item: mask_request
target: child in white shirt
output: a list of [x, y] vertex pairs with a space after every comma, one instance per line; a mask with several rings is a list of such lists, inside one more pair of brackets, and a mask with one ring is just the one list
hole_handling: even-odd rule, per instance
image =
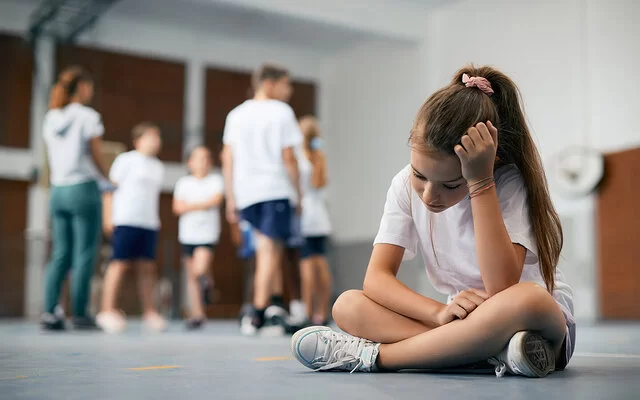
[[176, 184], [173, 197], [173, 212], [179, 216], [179, 240], [182, 246], [187, 274], [187, 288], [189, 295], [191, 314], [187, 322], [187, 329], [196, 329], [201, 327], [206, 318], [204, 305], [211, 304], [212, 289], [213, 285], [209, 276], [209, 267], [213, 260], [215, 248], [219, 240], [221, 228], [219, 207], [223, 200], [224, 184], [221, 174], [217, 173], [211, 173], [211, 155], [208, 149], [204, 147], [197, 147], [191, 153], [188, 161], [188, 165], [191, 175], [180, 178]]
[[[392, 181], [362, 291], [353, 290], [343, 293], [334, 305], [333, 316], [339, 327], [350, 335], [335, 332], [325, 327], [311, 327], [298, 332], [292, 339], [292, 351], [302, 364], [312, 369], [362, 371], [444, 368], [485, 361], [496, 365], [496, 375], [511, 374], [539, 377], [566, 366], [573, 352], [575, 342], [572, 291], [556, 268], [562, 245], [562, 232], [559, 218], [551, 202], [541, 161], [524, 117], [517, 87], [508, 77], [494, 68], [469, 66], [458, 71], [449, 85], [437, 91], [421, 107], [410, 135], [411, 163], [400, 171]], [[413, 292], [396, 278], [402, 259], [413, 257], [418, 250], [425, 260], [427, 275], [437, 289], [450, 297], [446, 305]]]
[[257, 261], [255, 277], [254, 303], [255, 311], [251, 324], [241, 326], [242, 334], [253, 335], [263, 326], [265, 319], [265, 310], [269, 305], [282, 260], [284, 244], [291, 235], [292, 206], [290, 202], [294, 192], [300, 199], [300, 191], [297, 160], [294, 149], [302, 143], [302, 137], [293, 111], [287, 103], [292, 93], [288, 70], [274, 65], [263, 65], [254, 76], [255, 96], [232, 110], [227, 117], [224, 131], [223, 168], [225, 179], [227, 217], [230, 223], [237, 223], [238, 215], [255, 229]]
[[135, 150], [120, 154], [114, 161], [109, 174], [110, 179], [117, 187], [110, 200], [112, 204], [111, 219], [104, 221], [107, 225], [106, 231], [112, 231], [112, 260], [105, 273], [102, 304], [102, 309], [96, 319], [99, 326], [106, 332], [115, 333], [125, 330], [126, 320], [116, 308], [116, 301], [120, 283], [126, 270], [135, 263], [138, 277], [143, 313], [143, 321], [148, 328], [159, 332], [166, 328], [166, 323], [153, 304], [153, 292], [157, 277], [156, 252], [158, 231], [160, 227], [159, 208], [159, 199], [164, 177], [164, 166], [157, 156], [161, 146], [160, 129], [153, 124], [144, 122], [137, 125], [132, 131]]

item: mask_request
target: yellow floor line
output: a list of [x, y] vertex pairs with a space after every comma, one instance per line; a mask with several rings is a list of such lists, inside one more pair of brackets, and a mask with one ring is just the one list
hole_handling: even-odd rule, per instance
[[6, 378], [0, 378], [0, 381], [15, 380], [24, 379], [28, 378], [28, 376], [20, 375], [18, 376]]
[[162, 365], [158, 366], [152, 366], [142, 367], [132, 368], [128, 368], [128, 370], [133, 371], [145, 371], [152, 370], [173, 369], [177, 369], [182, 368], [182, 366], [174, 365]]
[[290, 356], [280, 356], [278, 357], [267, 357], [255, 358], [254, 361], [276, 361], [291, 360], [294, 358]]

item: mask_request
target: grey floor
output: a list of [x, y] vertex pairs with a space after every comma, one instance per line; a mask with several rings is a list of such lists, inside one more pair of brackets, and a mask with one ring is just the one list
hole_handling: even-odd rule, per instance
[[502, 399], [640, 399], [640, 325], [624, 324], [579, 327], [576, 354], [567, 370], [538, 380], [515, 377], [497, 378], [491, 375], [413, 373], [373, 374], [320, 373], [308, 372], [290, 357], [287, 337], [244, 338], [239, 336], [235, 322], [212, 322], [202, 332], [184, 332], [182, 324], [175, 322], [169, 331], [161, 335], [143, 333], [139, 323], [131, 323], [126, 333], [118, 336], [95, 333], [68, 332], [55, 334], [40, 332], [35, 322], [0, 321], [0, 399], [305, 399]]

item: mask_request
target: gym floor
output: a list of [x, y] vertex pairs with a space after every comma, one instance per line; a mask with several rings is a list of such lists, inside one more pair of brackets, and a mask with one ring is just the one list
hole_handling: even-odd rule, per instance
[[0, 324], [0, 399], [187, 399], [368, 399], [564, 399], [640, 399], [640, 324], [606, 324], [594, 326], [578, 326], [576, 353], [566, 371], [555, 373], [543, 379], [529, 379], [517, 377], [498, 378], [490, 374], [441, 374], [418, 372], [379, 374], [317, 373], [306, 370], [291, 357], [288, 337], [241, 338], [235, 321], [212, 321], [200, 332], [184, 332], [183, 324], [175, 322], [165, 334], [145, 334], [139, 322], [131, 322], [125, 334], [117, 336], [86, 332], [42, 333], [36, 323], [3, 320]]

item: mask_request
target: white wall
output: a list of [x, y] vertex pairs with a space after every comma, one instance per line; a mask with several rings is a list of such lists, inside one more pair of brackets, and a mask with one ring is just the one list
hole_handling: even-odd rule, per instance
[[335, 239], [343, 242], [369, 240], [377, 230], [386, 192], [391, 179], [408, 161], [407, 140], [414, 115], [421, 103], [424, 94], [414, 80], [420, 73], [419, 53], [415, 47], [401, 47], [383, 43], [372, 43], [335, 57], [326, 64], [327, 83], [324, 97], [329, 101], [326, 112], [322, 119], [327, 145], [327, 154], [330, 180], [329, 195]]

